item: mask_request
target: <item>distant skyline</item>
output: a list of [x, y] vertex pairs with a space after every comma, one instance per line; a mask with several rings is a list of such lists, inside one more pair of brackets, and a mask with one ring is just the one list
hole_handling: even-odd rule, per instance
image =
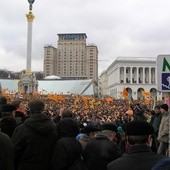
[[[35, 17], [33, 24], [33, 37], [32, 60], [32, 71], [43, 71], [44, 47], [46, 44], [50, 44], [57, 48], [57, 34], [64, 33], [87, 33], [87, 44], [93, 43], [98, 47], [99, 55], [99, 74], [104, 70], [119, 56], [130, 57], [156, 57], [161, 54], [170, 54], [170, 17], [169, 13], [170, 5], [170, 0], [116, 0], [71, 0], [52, 0], [48, 1], [42, 0], [35, 0], [33, 7], [33, 13]], [[27, 68], [26, 67], [27, 24], [26, 15], [29, 11], [29, 4], [27, 0], [7, 0], [5, 1], [0, 1], [1, 10], [0, 11], [0, 21], [1, 25], [0, 30], [0, 69], [6, 69], [12, 71], [20, 71]]]

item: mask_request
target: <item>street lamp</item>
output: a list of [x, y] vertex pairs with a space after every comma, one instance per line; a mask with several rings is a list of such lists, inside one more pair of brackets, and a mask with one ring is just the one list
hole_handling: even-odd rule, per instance
[[32, 11], [32, 4], [33, 4], [35, 0], [28, 0], [29, 4], [29, 10]]

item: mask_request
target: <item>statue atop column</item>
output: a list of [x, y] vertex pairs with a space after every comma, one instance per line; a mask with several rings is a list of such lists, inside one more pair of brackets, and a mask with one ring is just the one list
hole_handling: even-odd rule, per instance
[[32, 11], [32, 4], [33, 4], [35, 0], [28, 0], [29, 4], [29, 10]]

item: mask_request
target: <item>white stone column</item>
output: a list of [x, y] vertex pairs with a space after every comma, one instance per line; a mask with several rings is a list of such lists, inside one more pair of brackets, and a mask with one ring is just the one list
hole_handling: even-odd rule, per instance
[[149, 84], [151, 84], [151, 68], [149, 66]]
[[124, 67], [124, 83], [126, 83], [126, 67]]
[[118, 77], [119, 75], [118, 83], [121, 83], [121, 76], [120, 67], [118, 67]]
[[156, 69], [157, 68], [154, 68], [153, 74], [154, 76], [154, 78], [153, 81], [155, 85], [157, 82]]
[[130, 84], [132, 84], [132, 67], [130, 67]]
[[145, 84], [145, 67], [143, 67], [143, 82], [141, 83]]
[[139, 69], [140, 68], [136, 67], [136, 83], [139, 84]]
[[26, 67], [26, 71], [27, 73], [31, 73], [31, 65], [32, 51], [32, 25], [34, 17], [34, 16], [30, 10], [29, 14], [26, 15], [28, 23], [27, 38], [27, 58]]

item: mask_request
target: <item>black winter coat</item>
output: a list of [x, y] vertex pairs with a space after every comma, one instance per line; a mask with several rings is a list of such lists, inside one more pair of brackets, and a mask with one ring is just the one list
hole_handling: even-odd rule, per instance
[[83, 151], [82, 148], [81, 144], [74, 138], [72, 137], [64, 137], [60, 139], [59, 139], [55, 146], [53, 153], [53, 156], [51, 162], [51, 166], [50, 170], [68, 170], [79, 157], [80, 159], [80, 155], [81, 157]]
[[9, 137], [5, 134], [1, 132], [0, 133], [0, 170], [12, 170], [14, 169], [13, 160], [13, 146]]
[[51, 119], [45, 115], [40, 113], [36, 113], [38, 114], [33, 114], [21, 125], [16, 128], [12, 137], [12, 141], [14, 145], [15, 162], [15, 170], [49, 170], [49, 166], [51, 158], [52, 151], [55, 144], [58, 138], [56, 131], [55, 126]]
[[120, 158], [114, 161], [109, 164], [108, 165], [108, 169], [106, 170], [151, 170], [151, 169], [155, 164], [156, 163], [161, 159], [165, 157], [166, 156], [155, 154], [157, 153], [153, 153], [150, 148], [144, 145], [135, 145], [137, 146], [132, 146], [129, 150], [128, 154], [127, 154]]
[[117, 144], [117, 143], [110, 141], [107, 137], [107, 136], [100, 134], [101, 135], [97, 135], [97, 137], [93, 140], [92, 140], [88, 143], [87, 144], [84, 150], [84, 159], [87, 166], [88, 170], [106, 170], [107, 168], [107, 164], [116, 159], [120, 157], [121, 156], [121, 152]]
[[11, 138], [15, 129], [18, 125], [15, 119], [16, 118], [14, 118], [10, 116], [6, 116], [8, 117], [3, 117], [0, 121], [0, 126], [1, 132], [5, 133], [6, 134]]

